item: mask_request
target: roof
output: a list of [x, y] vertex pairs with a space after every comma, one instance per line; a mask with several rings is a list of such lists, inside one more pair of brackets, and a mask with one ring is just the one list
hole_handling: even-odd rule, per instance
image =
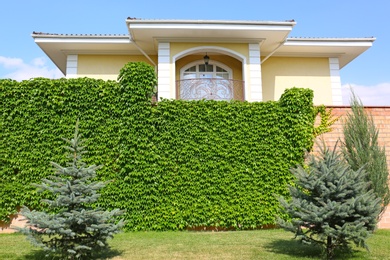
[[285, 43], [273, 54], [274, 56], [293, 57], [338, 57], [340, 69], [345, 66], [369, 48], [371, 47], [376, 38], [372, 37], [366, 38], [287, 38]]
[[219, 42], [242, 43], [256, 43], [261, 44], [261, 56], [271, 55], [275, 56], [300, 57], [340, 57], [340, 69], [370, 47], [375, 40], [373, 37], [369, 38], [288, 38], [289, 34], [296, 24], [295, 20], [281, 21], [245, 21], [223, 20], [144, 20], [129, 17], [126, 21], [129, 34], [60, 34], [33, 32], [32, 36], [38, 45], [65, 75], [66, 71], [66, 58], [68, 54], [108, 54], [127, 55], [145, 53], [149, 55], [157, 55], [158, 42], [162, 41], [171, 42]]
[[131, 42], [129, 35], [123, 34], [118, 35], [112, 34], [57, 34], [51, 33], [33, 32], [32, 36], [36, 43], [63, 73], [66, 76], [66, 69], [67, 55], [76, 54], [105, 54], [110, 55], [115, 54], [119, 55], [128, 54], [138, 54], [139, 52]]
[[124, 37], [128, 38], [130, 36], [127, 34], [61, 34], [53, 33], [35, 32], [35, 30], [32, 34], [33, 37], [40, 37], [38, 36], [47, 37], [60, 38], [58, 37], [67, 38], [73, 38], [71, 37], [78, 38], [111, 38], [115, 37], [120, 38]]

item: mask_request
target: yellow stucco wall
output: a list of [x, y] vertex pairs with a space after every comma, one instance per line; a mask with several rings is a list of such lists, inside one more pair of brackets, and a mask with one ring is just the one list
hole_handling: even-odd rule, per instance
[[[170, 54], [172, 60], [178, 54], [190, 49], [199, 47], [206, 48], [214, 47], [226, 49], [237, 53], [247, 58], [249, 54], [248, 43], [170, 43]], [[233, 78], [239, 80], [243, 80], [242, 67], [242, 61], [228, 55], [232, 55], [234, 54], [219, 53], [220, 50], [215, 49], [212, 53], [218, 53], [217, 55], [215, 54], [208, 53], [208, 56], [210, 56], [210, 63], [214, 60], [218, 61], [230, 67], [233, 71]], [[176, 80], [180, 79], [180, 69], [187, 64], [193, 61], [202, 60], [206, 52], [203, 53], [200, 49], [198, 53], [180, 58], [176, 61], [175, 74]]]
[[[137, 55], [78, 55], [78, 69], [77, 73], [78, 77], [86, 77], [102, 79], [107, 80], [116, 80], [120, 70], [125, 64], [131, 61], [136, 61], [134, 62], [142, 61], [154, 66], [145, 56]], [[150, 56], [153, 61], [157, 64], [157, 56]]]
[[[332, 95], [329, 64], [329, 58], [307, 58], [285, 57], [271, 57], [261, 65], [262, 75], [263, 101], [278, 100], [286, 88], [296, 87], [309, 88], [314, 90], [314, 104], [332, 104]], [[116, 80], [120, 69], [129, 61], [143, 61], [152, 65], [150, 61], [144, 56], [140, 55], [78, 55], [78, 76], [96, 78], [107, 80]], [[203, 46], [216, 46], [231, 50], [246, 57], [249, 55], [248, 44], [230, 43], [207, 43], [171, 43], [171, 58], [184, 51], [193, 48]], [[240, 80], [245, 80], [242, 70], [242, 61], [228, 55], [213, 53], [207, 53], [210, 57], [210, 63], [214, 60], [222, 63], [230, 67], [233, 71], [233, 79]], [[175, 70], [172, 75], [176, 80], [180, 79], [180, 69], [189, 63], [198, 60], [203, 60], [204, 53], [197, 53], [182, 57], [176, 61], [175, 66]], [[150, 57], [157, 63], [158, 57], [155, 55]], [[174, 79], [171, 87], [175, 88]], [[245, 82], [247, 86], [251, 82]], [[173, 68], [175, 64], [170, 64]]]
[[[243, 80], [242, 75], [242, 63], [236, 59], [232, 57], [224, 55], [211, 55], [209, 63], [212, 64], [214, 60], [224, 64], [230, 68], [232, 69], [233, 77], [233, 79], [238, 80]], [[182, 58], [176, 61], [176, 80], [180, 80], [180, 71], [183, 67], [192, 62], [200, 60], [203, 60], [204, 55], [190, 55]]]
[[329, 62], [329, 58], [306, 58], [284, 57], [271, 57], [262, 64], [262, 77], [263, 99], [264, 101], [273, 100], [278, 100], [286, 88], [298, 87], [303, 88], [309, 88], [314, 90], [314, 104], [318, 105], [323, 104], [332, 105], [332, 95], [330, 73]]

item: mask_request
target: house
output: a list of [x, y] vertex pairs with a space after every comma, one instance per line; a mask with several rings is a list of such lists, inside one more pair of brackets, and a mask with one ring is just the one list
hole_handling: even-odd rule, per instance
[[129, 34], [121, 35], [84, 35], [33, 33], [32, 36], [38, 45], [67, 77], [88, 77], [114, 80], [125, 63], [132, 61], [143, 61], [155, 66], [158, 76], [158, 97], [172, 99], [201, 99], [262, 101], [277, 100], [286, 88], [297, 87], [314, 89], [314, 104], [341, 105], [342, 101], [340, 77], [339, 70], [372, 46], [376, 38], [294, 38], [288, 37], [296, 23], [295, 21], [247, 21], [185, 20], [147, 20], [128, 18], [126, 22]]

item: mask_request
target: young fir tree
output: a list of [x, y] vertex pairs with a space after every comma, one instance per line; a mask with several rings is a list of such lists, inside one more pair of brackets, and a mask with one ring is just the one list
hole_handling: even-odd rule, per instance
[[343, 126], [344, 139], [341, 144], [341, 147], [344, 157], [353, 170], [356, 170], [363, 166], [368, 173], [365, 180], [370, 183], [370, 186], [374, 191], [377, 197], [381, 199], [381, 212], [383, 212], [390, 201], [390, 194], [388, 178], [389, 174], [387, 164], [387, 160], [384, 148], [380, 147], [378, 143], [378, 131], [374, 123], [372, 116], [366, 112], [360, 99], [352, 92], [352, 97], [350, 102], [351, 108], [351, 113], [348, 114]]
[[93, 181], [96, 175], [96, 171], [100, 166], [89, 166], [88, 168], [82, 160], [82, 156], [85, 152], [78, 130], [78, 124], [77, 122], [73, 140], [63, 139], [68, 142], [69, 158], [66, 168], [52, 162], [52, 164], [55, 168], [55, 175], [51, 176], [47, 179], [43, 179], [41, 185], [36, 185], [40, 191], [47, 191], [53, 195], [54, 199], [46, 199], [41, 201], [49, 206], [49, 212], [30, 211], [26, 206], [22, 209], [21, 213], [27, 221], [27, 226], [18, 230], [27, 235], [34, 245], [42, 247], [47, 253], [47, 255], [58, 256], [62, 259], [90, 259], [97, 255], [108, 248], [107, 238], [112, 238], [114, 234], [119, 232], [123, 224], [122, 220], [115, 224], [115, 217], [121, 215], [123, 212], [117, 209], [110, 211], [105, 211], [91, 206], [99, 199], [98, 190], [104, 187], [105, 183]]
[[372, 190], [368, 190], [368, 185], [365, 179], [365, 171], [361, 168], [354, 172], [342, 159], [340, 153], [336, 152], [336, 146], [332, 152], [324, 145], [318, 157], [310, 156], [307, 168], [300, 166], [290, 171], [296, 176], [295, 185], [289, 187], [292, 198], [290, 202], [282, 198], [280, 200], [281, 204], [286, 213], [291, 216], [291, 221], [286, 221], [279, 219], [279, 224], [287, 230], [292, 231], [301, 242], [318, 244], [324, 247], [326, 251], [327, 259], [332, 259], [336, 248], [350, 249], [350, 241], [358, 246], [367, 247], [365, 241], [369, 234], [373, 232], [376, 226], [378, 213], [380, 209], [380, 200], [376, 198]]

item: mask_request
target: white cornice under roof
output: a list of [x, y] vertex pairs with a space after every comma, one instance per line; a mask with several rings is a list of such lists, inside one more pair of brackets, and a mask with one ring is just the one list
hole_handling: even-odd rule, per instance
[[155, 24], [153, 25], [160, 24], [164, 25], [173, 24], [204, 24], [209, 25], [213, 24], [238, 25], [284, 25], [293, 26], [297, 23], [293, 20], [281, 21], [269, 21], [247, 20], [187, 20], [165, 19], [137, 19], [129, 18], [125, 20], [127, 24]]
[[128, 35], [109, 35], [87, 34], [57, 34], [37, 33], [33, 32], [32, 36], [37, 44], [56, 65], [65, 75], [66, 73], [66, 65], [67, 55], [78, 54], [91, 54], [114, 55], [124, 55], [139, 54], [139, 51], [131, 41]]
[[340, 68], [342, 68], [358, 56], [371, 47], [373, 43], [376, 39], [372, 37], [370, 38], [287, 38], [285, 43], [273, 54], [273, 56], [292, 57], [335, 57], [339, 58], [339, 62]]
[[297, 57], [338, 57], [340, 61], [340, 69], [373, 45], [375, 38], [287, 38], [292, 29], [296, 23], [292, 21], [277, 22], [273, 21], [229, 21], [207, 20], [141, 20], [127, 19], [126, 24], [130, 35], [102, 34], [50, 34], [33, 32], [32, 36], [37, 44], [65, 75], [66, 68], [66, 55], [71, 54], [102, 54], [123, 55], [140, 54], [141, 50], [148, 55], [157, 55], [157, 46], [158, 41], [173, 42], [202, 42], [261, 43], [261, 56], [267, 56], [270, 52], [274, 56]]
[[271, 51], [284, 41], [296, 23], [292, 21], [274, 22], [276, 21], [229, 21], [207, 20], [149, 20], [127, 19], [126, 22], [131, 39], [137, 43], [146, 53], [157, 49], [157, 42], [153, 39], [163, 39], [168, 42], [174, 42], [180, 39], [180, 42], [188, 42], [189, 39], [196, 39], [196, 42], [231, 42], [254, 43], [261, 43], [262, 51]]

